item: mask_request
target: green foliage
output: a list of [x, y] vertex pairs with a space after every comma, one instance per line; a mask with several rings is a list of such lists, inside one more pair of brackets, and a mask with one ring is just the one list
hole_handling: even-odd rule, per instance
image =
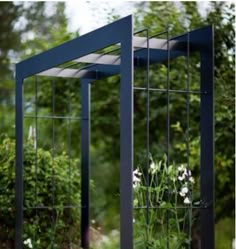
[[233, 218], [227, 218], [220, 220], [216, 225], [216, 233], [215, 237], [216, 239], [215, 243], [216, 245], [216, 249], [227, 249], [232, 248], [233, 239], [235, 239], [235, 222]]
[[[31, 240], [33, 247], [42, 248], [51, 248], [52, 244], [54, 248], [66, 248], [69, 244], [74, 246], [79, 244], [80, 217], [80, 174], [78, 169], [79, 163], [78, 159], [70, 159], [65, 152], [58, 155], [53, 155], [53, 152], [38, 148], [37, 153], [31, 140], [25, 143], [24, 152], [24, 233], [23, 235], [24, 241]], [[0, 192], [0, 204], [1, 208], [0, 219], [1, 223], [0, 228], [1, 234], [0, 241], [2, 248], [11, 248], [14, 240], [15, 206], [15, 193], [14, 189], [15, 185], [15, 141], [5, 136], [0, 145], [0, 179], [1, 183]], [[74, 206], [74, 208], [67, 208], [63, 209], [63, 206]], [[33, 207], [41, 207], [36, 211]]]
[[11, 73], [9, 66], [10, 62], [9, 54], [10, 50], [18, 50], [20, 40], [19, 38], [20, 32], [14, 29], [15, 22], [16, 23], [19, 19], [18, 12], [22, 12], [22, 7], [18, 5], [16, 5], [12, 2], [1, 2], [0, 7], [0, 24], [1, 22], [0, 29], [0, 69], [1, 67], [0, 75], [0, 79], [2, 80], [7, 78], [6, 76]]
[[1, 132], [9, 133], [11, 130], [13, 135], [13, 129], [14, 131], [13, 124], [13, 96], [12, 91], [14, 87], [13, 83], [12, 74], [12, 69], [10, 55], [12, 55], [13, 51], [19, 51], [20, 37], [20, 31], [14, 28], [17, 21], [19, 21], [19, 17], [18, 12], [21, 12], [22, 10], [21, 6], [17, 6], [12, 2], [1, 2], [0, 5], [0, 128]]
[[0, 84], [0, 126], [1, 132], [5, 133], [14, 138], [15, 131], [14, 133], [14, 77], [15, 63], [60, 44], [79, 35], [76, 33], [71, 33], [67, 31], [67, 19], [65, 16], [65, 3], [61, 2], [56, 3], [36, 2], [1, 2], [0, 5]]
[[[210, 11], [206, 21], [214, 24], [215, 32], [215, 82], [216, 86], [215, 101], [215, 155], [216, 180], [215, 184], [216, 188], [216, 216], [218, 220], [221, 217], [229, 216], [233, 217], [235, 213], [234, 197], [235, 189], [234, 183], [235, 181], [235, 172], [234, 168], [235, 162], [235, 142], [234, 138], [235, 128], [235, 62], [234, 58], [235, 56], [235, 5], [231, 3], [226, 4], [222, 3], [212, 3], [214, 11]], [[227, 215], [225, 211], [227, 208]]]
[[[220, 219], [225, 216], [234, 216], [234, 195], [235, 189], [234, 185], [235, 173], [234, 167], [235, 161], [234, 135], [235, 127], [234, 123], [235, 117], [235, 62], [234, 58], [235, 54], [235, 4], [223, 2], [210, 2], [205, 14], [201, 15], [197, 2], [183, 2], [179, 3], [169, 2], [151, 2], [146, 3], [137, 4], [138, 10], [136, 17], [136, 26], [150, 29], [153, 34], [169, 29], [172, 35], [176, 35], [189, 29], [193, 29], [205, 25], [214, 25], [215, 65], [215, 183], [216, 205], [216, 220]], [[183, 142], [186, 129], [185, 119], [184, 98], [180, 96], [171, 96], [171, 103], [170, 110], [172, 131], [171, 132], [171, 156], [174, 160], [179, 161], [185, 157], [186, 150], [186, 146]], [[196, 174], [199, 172], [199, 158], [200, 154], [198, 149], [200, 144], [198, 126], [199, 118], [199, 98], [196, 96], [190, 96], [190, 151], [190, 166]], [[163, 153], [162, 144], [165, 144], [165, 131], [160, 129], [160, 123], [164, 124], [165, 114], [161, 115], [161, 110], [159, 106], [164, 102], [164, 98], [158, 97], [158, 108], [150, 114], [150, 131], [151, 137], [158, 138], [160, 142], [157, 151], [151, 151], [152, 154]], [[184, 63], [178, 60], [170, 65], [170, 83], [172, 89], [180, 87], [179, 84], [186, 82], [186, 77], [183, 71]], [[190, 89], [199, 89], [199, 59], [195, 55], [190, 57]], [[160, 79], [165, 76], [165, 70], [161, 70], [150, 82], [158, 82], [158, 87], [162, 87]], [[141, 102], [142, 101], [138, 100], [134, 103], [138, 105], [137, 109], [140, 110]], [[152, 127], [153, 118], [155, 118], [155, 126]], [[152, 94], [150, 100], [152, 104]], [[140, 77], [135, 80], [139, 81]], [[175, 126], [178, 124], [179, 128]]]
[[39, 2], [37, 3], [31, 3], [29, 7], [25, 9], [25, 18], [27, 21], [27, 25], [25, 33], [23, 38], [23, 42], [21, 48], [21, 52], [18, 56], [21, 60], [29, 57], [49, 49], [58, 45], [79, 35], [75, 33], [70, 33], [67, 29], [67, 19], [64, 12], [65, 10], [65, 2], [51, 3], [50, 5], [44, 2]]

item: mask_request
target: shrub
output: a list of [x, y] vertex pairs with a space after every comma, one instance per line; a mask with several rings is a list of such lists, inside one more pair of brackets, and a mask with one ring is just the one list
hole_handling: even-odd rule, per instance
[[[41, 148], [35, 149], [32, 141], [28, 140], [24, 146], [24, 222], [23, 226], [24, 230], [23, 236], [25, 248], [79, 248], [80, 212], [80, 174], [78, 169], [79, 159], [70, 159], [66, 153], [62, 152], [61, 154], [53, 155], [52, 151], [45, 150]], [[0, 145], [0, 205], [1, 209], [0, 216], [0, 248], [14, 248], [15, 210], [15, 141], [5, 136]], [[40, 209], [34, 209], [36, 205]]]

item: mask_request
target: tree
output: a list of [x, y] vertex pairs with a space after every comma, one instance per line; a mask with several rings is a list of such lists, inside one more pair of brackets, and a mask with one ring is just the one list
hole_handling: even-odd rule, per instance
[[67, 31], [67, 19], [64, 12], [65, 8], [65, 3], [61, 2], [57, 3], [33, 2], [24, 2], [20, 3], [12, 2], [1, 2], [0, 5], [0, 53], [0, 65], [1, 69], [0, 74], [0, 93], [0, 128], [1, 132], [6, 133], [13, 137], [15, 132], [14, 131], [14, 63], [43, 51], [70, 39], [78, 34], [77, 33], [73, 34]]
[[[0, 5], [0, 65], [0, 99], [0, 115], [1, 122], [0, 126], [1, 132], [5, 132], [6, 130], [10, 130], [12, 125], [13, 105], [13, 98], [12, 91], [13, 87], [12, 74], [13, 76], [10, 66], [10, 54], [14, 51], [18, 51], [20, 42], [20, 31], [15, 30], [15, 25], [19, 18], [17, 13], [22, 11], [21, 6], [17, 6], [12, 2], [2, 2]], [[10, 120], [7, 115], [7, 113], [12, 112]]]

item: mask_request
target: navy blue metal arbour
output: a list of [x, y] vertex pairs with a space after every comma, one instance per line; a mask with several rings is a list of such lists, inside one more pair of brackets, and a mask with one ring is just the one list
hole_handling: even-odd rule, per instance
[[[115, 22], [35, 56], [16, 64], [16, 233], [15, 248], [19, 249], [23, 248], [23, 213], [24, 209], [23, 202], [23, 106], [23, 87], [24, 79], [34, 75], [53, 77], [81, 78], [81, 103], [82, 107], [81, 118], [81, 176], [82, 180], [81, 189], [82, 194], [81, 207], [81, 248], [89, 248], [89, 169], [90, 159], [89, 155], [90, 133], [90, 82], [120, 73], [120, 249], [133, 249], [133, 189], [132, 181], [133, 163], [133, 91], [137, 89], [133, 85], [134, 66], [139, 66], [156, 63], [162, 63], [181, 56], [189, 57], [189, 52], [198, 52], [200, 56], [200, 84], [200, 95], [201, 101], [200, 112], [201, 142], [200, 146], [201, 156], [200, 162], [201, 168], [201, 205], [200, 209], [201, 225], [201, 249], [214, 249], [214, 123], [213, 119], [214, 109], [214, 81], [213, 70], [214, 66], [213, 55], [213, 27], [209, 26], [189, 32], [180, 36], [164, 39], [160, 39], [148, 37], [140, 37], [133, 35], [133, 25], [132, 16], [128, 16]], [[80, 70], [63, 68], [57, 66], [70, 61], [89, 63], [91, 65]], [[120, 46], [120, 56], [94, 53], [94, 52], [115, 44]], [[166, 92], [168, 97], [172, 91], [167, 84]], [[143, 90], [152, 91], [149, 85]], [[137, 50], [133, 48], [142, 48]]]

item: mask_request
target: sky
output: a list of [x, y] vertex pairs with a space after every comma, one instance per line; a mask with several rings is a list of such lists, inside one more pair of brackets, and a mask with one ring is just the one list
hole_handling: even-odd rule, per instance
[[[85, 0], [81, 1], [71, 0], [66, 2], [66, 14], [69, 20], [69, 27], [68, 27], [70, 31], [75, 31], [79, 30], [81, 35], [98, 28], [108, 23], [108, 19], [111, 14], [112, 10], [114, 10], [113, 13], [120, 15], [120, 17], [126, 16], [135, 12], [135, 1], [118, 0], [102, 1], [96, 1], [98, 0], [89, 1]], [[209, 1], [201, 1], [199, 4], [199, 9], [201, 14], [204, 15], [208, 6], [209, 6]]]
[[70, 31], [75, 31], [79, 29], [81, 35], [107, 24], [107, 19], [112, 10], [115, 9], [115, 14], [118, 14], [122, 17], [127, 15], [132, 14], [135, 8], [134, 6], [134, 2], [122, 1], [94, 1], [75, 1], [73, 0], [66, 3], [66, 14], [69, 19], [69, 27]]

